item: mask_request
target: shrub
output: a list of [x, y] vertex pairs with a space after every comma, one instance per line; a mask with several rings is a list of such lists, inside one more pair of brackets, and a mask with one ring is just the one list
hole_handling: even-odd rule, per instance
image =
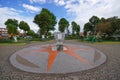
[[12, 43], [13, 41], [14, 40], [8, 39], [0, 39], [0, 43]]

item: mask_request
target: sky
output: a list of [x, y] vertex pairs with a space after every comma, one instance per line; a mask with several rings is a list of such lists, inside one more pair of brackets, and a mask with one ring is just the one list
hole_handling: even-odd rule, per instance
[[[50, 10], [56, 17], [58, 23], [61, 18], [66, 18], [69, 22], [70, 24], [73, 20], [74, 21], [78, 24], [79, 24], [81, 28], [81, 32], [83, 31], [83, 27], [85, 23], [87, 23], [92, 16], [98, 16], [100, 18], [102, 17], [107, 18], [115, 16], [118, 16], [120, 19], [120, 4], [119, 6], [120, 0], [0, 0], [0, 28], [5, 28], [6, 26], [4, 25], [5, 21], [10, 18], [13, 19], [17, 19], [19, 22], [23, 20], [29, 24], [30, 28], [36, 32], [38, 31], [39, 27], [34, 23], [33, 22], [34, 18], [36, 14], [39, 14], [43, 7], [44, 8], [48, 8], [46, 9]], [[56, 30], [54, 31], [58, 31], [58, 24], [55, 25]], [[69, 29], [71, 29], [71, 25], [70, 25]]]

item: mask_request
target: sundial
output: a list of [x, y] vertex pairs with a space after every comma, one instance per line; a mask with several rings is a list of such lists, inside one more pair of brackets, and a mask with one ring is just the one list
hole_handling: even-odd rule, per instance
[[69, 43], [70, 44], [63, 43], [65, 35], [64, 33], [59, 33], [59, 32], [54, 34], [56, 42], [54, 44], [50, 44], [38, 45], [27, 47], [18, 51], [17, 51], [12, 55], [11, 55], [10, 59], [10, 63], [15, 67], [21, 70], [34, 73], [65, 73], [76, 72], [86, 70], [93, 68], [94, 68], [100, 65], [106, 61], [106, 56], [100, 51], [94, 48], [87, 46], [77, 44], [73, 44]]

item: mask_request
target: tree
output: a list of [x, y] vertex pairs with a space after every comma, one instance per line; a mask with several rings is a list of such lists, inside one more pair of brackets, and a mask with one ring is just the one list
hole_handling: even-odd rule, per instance
[[96, 27], [97, 25], [100, 21], [100, 19], [96, 16], [92, 16], [89, 20], [90, 23], [92, 27], [91, 26], [92, 30], [91, 28], [92, 31], [91, 31], [94, 35], [96, 31]]
[[76, 22], [72, 21], [71, 23], [72, 29], [72, 33], [74, 36], [75, 32], [75, 27], [77, 26]]
[[94, 16], [90, 18], [88, 24], [87, 22], [84, 26], [84, 31], [85, 35], [88, 31], [91, 31], [94, 35], [97, 31], [97, 33], [102, 34], [107, 34], [107, 35], [111, 36], [115, 34], [119, 34], [120, 32], [120, 18], [116, 17], [118, 16], [111, 17], [106, 19], [102, 17], [100, 20], [97, 16]]
[[101, 18], [101, 22], [97, 25], [97, 32], [99, 32], [103, 34], [104, 33], [105, 33], [110, 36], [114, 34], [119, 33], [120, 29], [120, 19], [118, 17], [114, 16], [115, 17], [111, 17], [107, 19], [102, 18], [104, 19]]
[[5, 23], [5, 25], [11, 24], [17, 27], [18, 27], [18, 21], [15, 19], [8, 19]]
[[112, 22], [112, 26], [113, 28], [114, 34], [120, 34], [120, 19], [118, 19], [114, 22]]
[[77, 35], [79, 35], [80, 31], [80, 25], [77, 25], [76, 30]]
[[5, 23], [6, 26], [8, 30], [8, 32], [12, 38], [14, 36], [17, 34], [18, 34], [17, 28], [18, 26], [18, 21], [15, 19], [8, 19]]
[[59, 31], [64, 32], [66, 28], [67, 32], [68, 32], [68, 29], [69, 23], [65, 18], [61, 18], [58, 24], [59, 26]]
[[7, 25], [8, 33], [9, 34], [12, 36], [16, 35], [17, 33], [18, 35], [17, 27], [16, 26], [12, 24], [9, 24]]
[[78, 36], [79, 35], [80, 29], [80, 25], [79, 25], [74, 21], [71, 22], [72, 28], [72, 33], [74, 36], [75, 32]]
[[29, 25], [24, 21], [20, 21], [19, 28], [22, 29], [26, 34], [26, 31], [29, 31], [30, 29]]
[[84, 27], [84, 31], [88, 32], [89, 31], [93, 31], [93, 25], [92, 27], [91, 22], [90, 24], [89, 22], [85, 24]]
[[103, 33], [109, 35], [109, 37], [112, 33], [112, 27], [110, 22], [106, 22], [104, 23], [99, 23], [97, 26], [96, 30], [98, 33], [102, 33], [103, 35]]
[[106, 20], [103, 16], [100, 20], [101, 23], [105, 23], [106, 21]]
[[[33, 22], [37, 24], [39, 26], [41, 34], [47, 36], [49, 31], [51, 30], [55, 30], [55, 28], [54, 27], [57, 22], [56, 21], [56, 16], [54, 16], [54, 14], [47, 9], [45, 8], [43, 8], [41, 12], [34, 17], [34, 21]], [[41, 31], [42, 31], [42, 32], [41, 33]]]
[[27, 33], [27, 35], [32, 36], [34, 36], [35, 32], [33, 30], [29, 30]]
[[71, 22], [72, 28], [72, 34], [74, 35], [76, 31], [77, 23], [74, 21]]
[[112, 27], [110, 28], [112, 28], [112, 32], [113, 34], [119, 32], [120, 30], [120, 19], [116, 16], [113, 17], [109, 18], [108, 17], [107, 21], [110, 22]]
[[92, 16], [89, 20], [90, 23], [94, 25], [93, 26], [97, 25], [100, 21], [100, 19], [96, 16]]
[[96, 28], [97, 24], [103, 21], [105, 21], [104, 17], [103, 19], [102, 17], [101, 20], [96, 16], [92, 16], [89, 20], [89, 22], [87, 22], [84, 26], [84, 35], [87, 35], [87, 33], [89, 30], [91, 34], [96, 34]]

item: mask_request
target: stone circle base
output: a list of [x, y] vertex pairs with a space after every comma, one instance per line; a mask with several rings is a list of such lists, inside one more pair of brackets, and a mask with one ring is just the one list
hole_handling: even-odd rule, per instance
[[[67, 73], [81, 71], [91, 69], [96, 67], [100, 65], [106, 61], [106, 56], [100, 51], [94, 48], [92, 48], [88, 46], [79, 45], [69, 44], [64, 44], [64, 47], [63, 47], [66, 51], [67, 49], [69, 50], [68, 53], [63, 51], [60, 51], [58, 52], [56, 57], [54, 61], [51, 66], [50, 70], [49, 71], [47, 70], [48, 62], [49, 52], [43, 52], [43, 50], [48, 49], [49, 45], [47, 44], [45, 45], [38, 45], [25, 48], [20, 50], [16, 52], [12, 55], [11, 54], [10, 60], [9, 58], [11, 64], [15, 67], [21, 70], [34, 73]], [[85, 60], [89, 62], [89, 64], [86, 63]]]

